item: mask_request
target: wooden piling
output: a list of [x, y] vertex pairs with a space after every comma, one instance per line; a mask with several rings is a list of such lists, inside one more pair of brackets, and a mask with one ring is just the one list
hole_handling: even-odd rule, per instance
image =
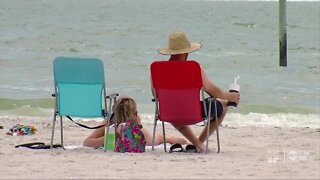
[[286, 0], [279, 0], [279, 65], [282, 66], [287, 66], [287, 35], [286, 28], [287, 30], [286, 15]]

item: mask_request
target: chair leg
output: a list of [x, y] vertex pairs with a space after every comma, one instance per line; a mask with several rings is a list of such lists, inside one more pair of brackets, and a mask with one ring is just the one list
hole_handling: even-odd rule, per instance
[[152, 147], [152, 151], [154, 151], [155, 137], [156, 128], [157, 124], [157, 121], [156, 116], [158, 115], [155, 115], [154, 121], [153, 134]]
[[158, 102], [159, 101], [155, 100], [155, 110], [154, 123], [153, 134], [152, 147], [152, 151], [154, 151], [155, 137], [156, 128], [157, 124], [158, 114]]
[[56, 117], [56, 113], [54, 112], [53, 120], [52, 129], [51, 140], [50, 149], [54, 148], [53, 147], [53, 143], [54, 133], [55, 125]]
[[60, 116], [60, 122], [61, 128], [60, 126], [61, 130], [61, 145], [63, 149], [65, 149], [63, 143], [63, 125], [62, 116]]
[[209, 131], [210, 127], [209, 129], [210, 125], [209, 127], [210, 123], [209, 121], [207, 128], [208, 126], [207, 131], [206, 144], [206, 152], [205, 152], [207, 155], [209, 148], [208, 146], [209, 142]]
[[220, 148], [219, 133], [219, 120], [217, 114], [217, 104], [215, 99], [215, 116], [216, 126], [217, 140], [218, 149], [217, 152], [218, 154], [220, 152]]
[[210, 102], [209, 105], [209, 111], [207, 116], [208, 118], [207, 125], [207, 129], [206, 144], [206, 152], [205, 152], [207, 155], [209, 147], [208, 146], [209, 142], [210, 130], [211, 116], [211, 110], [212, 102]]
[[104, 131], [104, 149], [105, 153], [107, 150], [107, 146], [109, 142], [108, 141], [108, 137], [110, 125], [111, 120], [110, 119], [109, 117], [107, 120], [106, 127]]
[[163, 131], [164, 145], [164, 151], [167, 152], [166, 145], [166, 141], [165, 130], [165, 126], [163, 120], [162, 122]]
[[221, 152], [220, 151], [220, 147], [219, 134], [219, 127], [218, 118], [216, 121], [217, 130], [216, 128], [217, 139], [217, 143], [218, 147], [217, 153]]

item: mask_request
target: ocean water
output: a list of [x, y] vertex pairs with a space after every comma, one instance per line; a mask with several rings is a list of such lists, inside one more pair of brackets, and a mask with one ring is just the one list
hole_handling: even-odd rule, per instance
[[199, 61], [214, 83], [226, 90], [236, 75], [241, 77], [238, 81], [241, 86], [241, 101], [238, 108], [229, 112], [224, 123], [234, 125], [254, 125], [261, 126], [270, 125], [294, 127], [305, 127], [320, 128], [320, 1], [287, 1], [288, 67], [279, 67], [278, 31], [278, 1], [232, 1], [186, 0], [70, 0], [45, 0], [0, 0], [0, 116], [18, 115], [37, 116], [51, 116], [53, 109], [53, 83], [52, 60], [58, 56], [98, 57], [103, 60], [107, 87], [107, 93], [117, 92], [121, 95], [128, 95], [137, 99], [139, 111], [146, 122], [153, 122], [154, 105], [151, 101], [150, 83], [149, 78], [150, 74], [149, 65], [156, 60], [165, 60], [169, 57], [157, 54], [157, 49], [166, 46], [168, 34], [173, 31], [185, 31], [191, 41], [203, 43], [203, 47], [198, 51], [189, 55], [189, 59], [193, 59]]

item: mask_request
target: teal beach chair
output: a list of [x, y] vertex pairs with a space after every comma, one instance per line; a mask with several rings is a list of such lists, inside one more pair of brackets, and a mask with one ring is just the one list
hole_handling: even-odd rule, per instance
[[[111, 106], [116, 100], [117, 94], [106, 95], [106, 91], [104, 73], [104, 67], [101, 60], [94, 58], [63, 57], [62, 57], [58, 57], [53, 60], [54, 82], [55, 93], [53, 95], [55, 98], [55, 103], [53, 121], [51, 140], [51, 149], [53, 145], [53, 142], [56, 118], [60, 115], [61, 131], [61, 146], [63, 147], [63, 126], [62, 117], [65, 116], [72, 120], [70, 116], [85, 118], [102, 118], [107, 119], [107, 126], [109, 128], [111, 112]], [[109, 110], [107, 107], [107, 101], [109, 101]], [[87, 127], [93, 129], [95, 128]]]

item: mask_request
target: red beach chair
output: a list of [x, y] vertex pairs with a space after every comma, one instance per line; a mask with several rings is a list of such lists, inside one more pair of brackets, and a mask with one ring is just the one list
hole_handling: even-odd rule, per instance
[[[207, 110], [204, 100], [204, 93], [200, 65], [195, 61], [187, 60], [189, 61], [156, 61], [151, 64], [151, 78], [154, 90], [155, 102], [156, 107], [155, 108], [154, 127], [153, 134], [153, 143], [152, 150], [154, 150], [155, 133], [158, 120], [162, 121], [164, 144], [164, 149], [166, 153], [166, 148], [165, 129], [164, 122], [165, 122], [183, 125], [192, 125], [204, 121], [209, 127], [210, 125], [211, 104], [216, 102], [214, 98], [209, 98], [211, 102], [209, 105], [209, 112], [204, 113], [207, 115], [203, 119], [200, 96], [203, 101], [203, 105]], [[215, 117], [217, 125], [217, 136], [218, 152], [220, 152], [219, 135], [218, 128], [217, 113], [215, 113]], [[208, 128], [206, 140], [206, 153], [208, 152], [209, 128]], [[216, 108], [214, 112], [218, 112]]]

